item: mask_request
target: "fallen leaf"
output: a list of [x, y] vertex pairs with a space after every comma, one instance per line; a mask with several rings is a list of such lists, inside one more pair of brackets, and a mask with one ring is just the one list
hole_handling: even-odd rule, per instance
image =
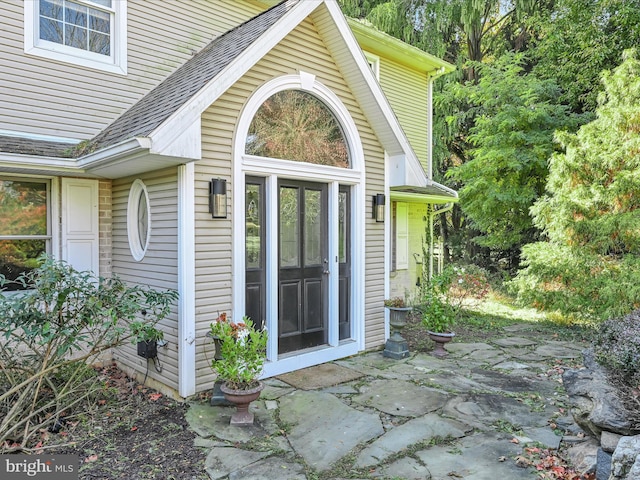
[[133, 431], [135, 431], [139, 428], [136, 426], [132, 426], [130, 430]]
[[507, 457], [503, 456], [502, 456], [498, 458], [498, 461], [501, 462], [505, 462], [507, 459]]
[[515, 444], [519, 444], [519, 440], [518, 439], [514, 437], [514, 438], [511, 439], [510, 442]]
[[523, 456], [519, 456], [515, 457], [515, 462], [517, 466], [521, 468], [525, 468], [531, 466], [532, 462], [527, 458]]
[[162, 397], [163, 395], [160, 393], [154, 393], [149, 395], [149, 399], [152, 401], [156, 401]]
[[93, 454], [85, 458], [84, 463], [88, 463], [96, 461], [98, 459], [98, 455], [97, 454]]

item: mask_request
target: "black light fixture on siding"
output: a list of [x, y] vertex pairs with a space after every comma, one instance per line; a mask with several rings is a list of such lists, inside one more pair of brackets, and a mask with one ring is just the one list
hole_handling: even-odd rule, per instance
[[373, 196], [373, 205], [372, 214], [374, 219], [378, 222], [384, 222], [385, 212], [385, 194], [377, 194]]
[[212, 218], [227, 218], [227, 195], [226, 180], [218, 178], [219, 179], [212, 179], [210, 183], [209, 210], [212, 215]]

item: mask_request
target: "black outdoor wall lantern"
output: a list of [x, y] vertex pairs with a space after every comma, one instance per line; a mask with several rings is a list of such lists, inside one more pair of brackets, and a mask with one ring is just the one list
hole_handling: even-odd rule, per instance
[[373, 217], [376, 222], [384, 222], [385, 210], [385, 194], [377, 194], [373, 196], [373, 210], [372, 208]]
[[227, 218], [227, 193], [226, 180], [218, 178], [219, 179], [212, 179], [210, 183], [209, 210], [212, 215], [212, 218]]

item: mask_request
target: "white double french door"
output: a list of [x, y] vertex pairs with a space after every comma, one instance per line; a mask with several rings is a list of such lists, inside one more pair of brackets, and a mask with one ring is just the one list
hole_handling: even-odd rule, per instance
[[[351, 216], [350, 187], [317, 182], [283, 179], [276, 181], [274, 202], [268, 202], [264, 178], [247, 176], [245, 184], [245, 312], [260, 325], [265, 325], [273, 332], [277, 331], [277, 355], [283, 355], [338, 343], [352, 337], [351, 324]], [[272, 278], [276, 280], [277, 288], [268, 288], [267, 282]], [[275, 211], [268, 212], [268, 204], [275, 206]], [[275, 239], [275, 245], [269, 245], [269, 238]], [[336, 198], [330, 199], [330, 190]], [[332, 202], [337, 208], [329, 208]]]

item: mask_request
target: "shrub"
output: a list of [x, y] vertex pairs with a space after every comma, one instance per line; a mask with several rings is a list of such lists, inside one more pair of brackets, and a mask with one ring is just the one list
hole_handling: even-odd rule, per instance
[[420, 291], [419, 311], [422, 315], [422, 324], [430, 331], [440, 333], [448, 332], [456, 320], [460, 310], [465, 302], [482, 299], [489, 291], [489, 284], [485, 272], [478, 267], [471, 265], [464, 267], [449, 265], [441, 273], [423, 281]]
[[246, 390], [256, 386], [259, 378], [263, 371], [263, 366], [266, 359], [266, 352], [268, 336], [265, 328], [257, 329], [249, 317], [244, 316], [242, 322], [234, 323], [228, 320], [226, 313], [222, 313], [210, 326], [210, 333], [213, 338], [219, 340], [221, 348], [221, 354], [219, 359], [214, 359], [211, 363], [211, 367], [221, 380], [225, 381], [228, 387], [237, 390]]
[[[31, 440], [41, 429], [54, 424], [63, 416], [68, 418], [83, 410], [82, 406], [101, 386], [96, 375], [90, 374], [87, 365], [95, 361], [102, 352], [135, 338], [132, 325], [148, 324], [153, 327], [170, 312], [171, 304], [178, 298], [175, 291], [160, 292], [139, 286], [128, 286], [118, 278], [97, 278], [86, 272], [78, 272], [66, 263], [43, 256], [39, 267], [20, 276], [14, 281], [8, 281], [0, 276], [0, 289], [5, 289], [7, 284], [17, 282], [27, 288], [26, 292], [0, 295], [0, 393], [0, 451], [28, 450]], [[143, 321], [139, 317], [143, 311], [148, 312]]]
[[548, 311], [556, 311], [578, 318], [603, 321], [609, 318], [622, 317], [640, 306], [640, 285], [637, 280], [640, 275], [640, 257], [631, 254], [620, 257], [594, 254], [584, 250], [548, 243], [541, 242], [524, 246], [523, 251], [523, 269], [513, 281], [508, 284], [509, 290], [516, 295], [520, 302]]
[[594, 339], [594, 349], [598, 363], [606, 367], [609, 372], [623, 382], [635, 388], [640, 388], [640, 310], [637, 310], [622, 318], [606, 320], [600, 327]]

